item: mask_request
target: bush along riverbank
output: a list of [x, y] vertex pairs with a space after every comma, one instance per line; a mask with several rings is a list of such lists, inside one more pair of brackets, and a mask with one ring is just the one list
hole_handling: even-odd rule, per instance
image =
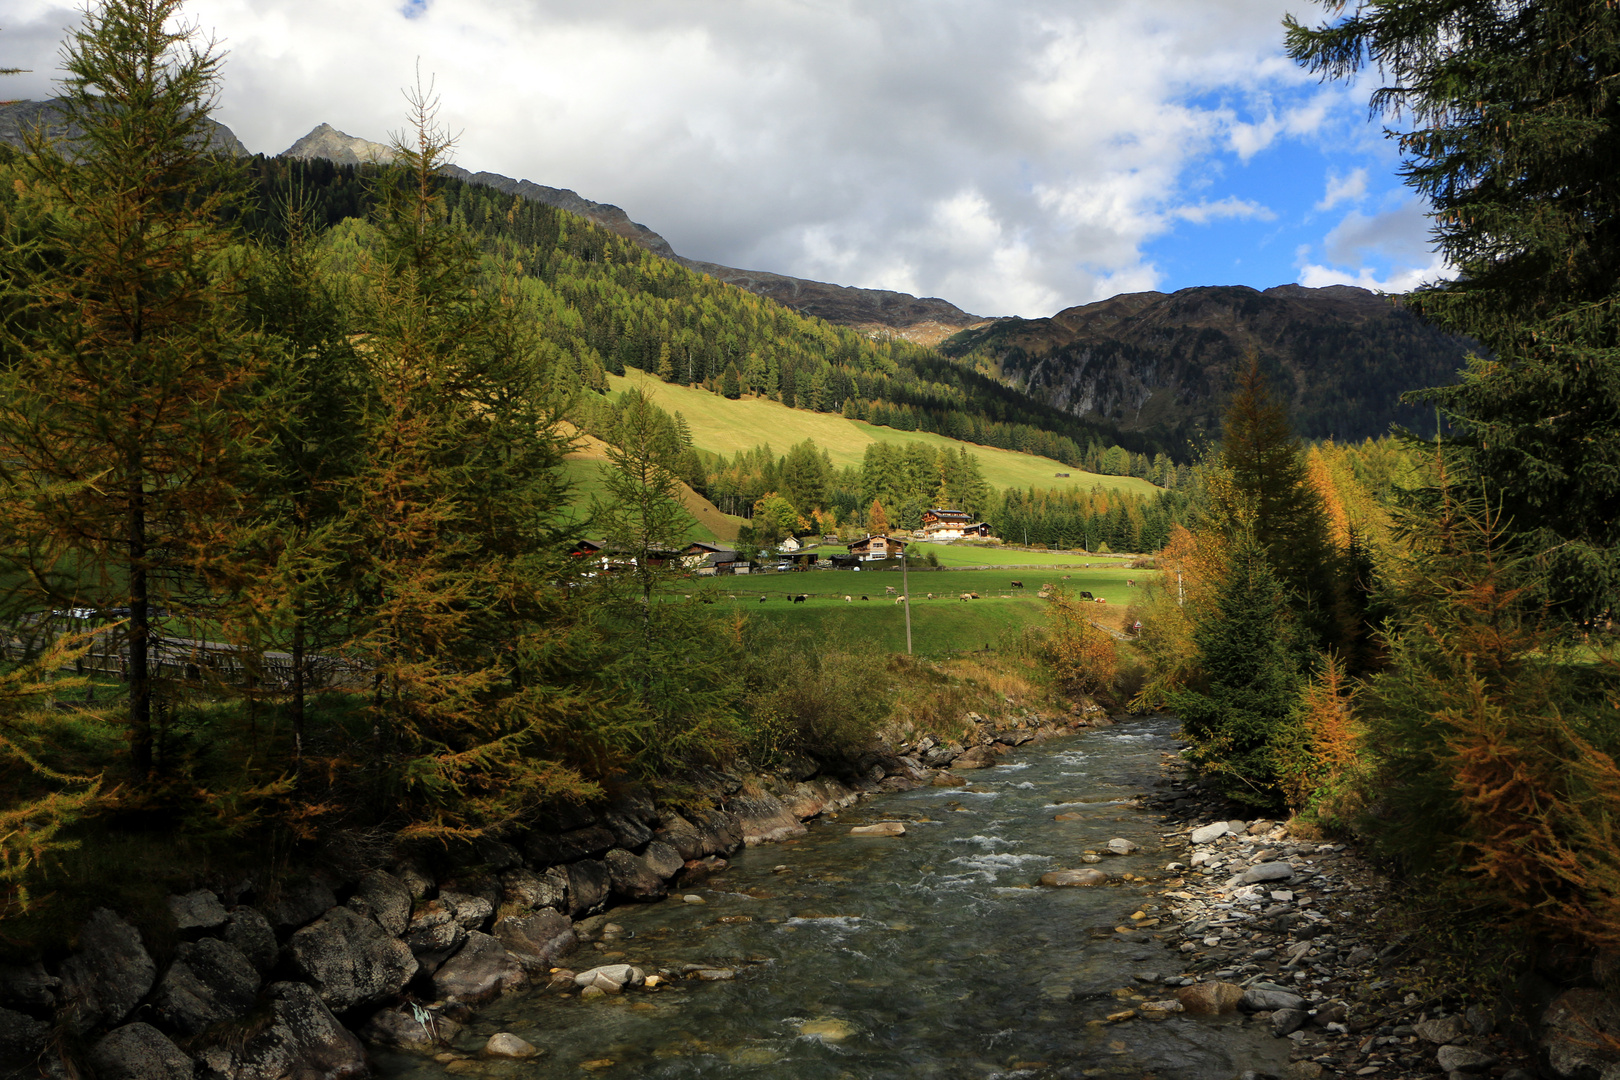
[[1115, 1022], [1157, 1018], [1168, 1012], [1230, 1013], [1294, 1043], [1287, 1077], [1499, 1077], [1505, 1080], [1598, 1080], [1620, 1075], [1620, 1005], [1597, 984], [1603, 967], [1559, 951], [1491, 972], [1468, 971], [1469, 958], [1443, 954], [1444, 944], [1414, 914], [1424, 899], [1386, 875], [1351, 842], [1324, 842], [1313, 828], [1263, 819], [1247, 819], [1181, 758], [1171, 755], [1164, 762], [1164, 776], [1142, 804], [1166, 814], [1162, 904], [1134, 921], [1173, 950], [1167, 972], [1144, 967]]
[[[120, 1080], [279, 1080], [286, 1077], [345, 1078], [368, 1074], [367, 1044], [442, 1054], [474, 1007], [529, 985], [613, 992], [640, 975], [608, 965], [576, 985], [573, 973], [553, 970], [566, 952], [600, 934], [601, 913], [614, 903], [662, 901], [675, 889], [723, 869], [737, 849], [803, 834], [803, 820], [851, 805], [863, 796], [964, 781], [945, 769], [983, 769], [1010, 748], [1112, 721], [1100, 707], [1087, 703], [1058, 718], [1024, 710], [992, 721], [970, 713], [959, 740], [940, 744], [932, 736], [866, 755], [829, 774], [803, 758], [772, 774], [746, 776], [711, 770], [684, 778], [682, 804], [660, 803], [648, 789], [634, 786], [609, 803], [559, 813], [523, 835], [402, 849], [372, 865], [329, 865], [294, 880], [200, 880], [170, 897], [159, 921], [101, 907], [79, 929], [68, 952], [0, 966], [0, 1076]], [[488, 1056], [524, 1057], [520, 1039], [487, 1046]]]

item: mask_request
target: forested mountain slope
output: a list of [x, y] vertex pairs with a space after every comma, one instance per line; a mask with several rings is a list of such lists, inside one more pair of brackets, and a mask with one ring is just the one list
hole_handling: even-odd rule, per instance
[[1351, 440], [1384, 434], [1395, 422], [1421, 430], [1433, 426], [1433, 415], [1397, 400], [1404, 391], [1453, 382], [1470, 345], [1418, 320], [1395, 301], [1349, 285], [1313, 289], [1286, 284], [1262, 291], [1242, 286], [1196, 287], [1168, 294], [1146, 291], [1074, 307], [1042, 320], [1007, 319], [951, 337], [942, 350], [1056, 408], [1151, 436], [1182, 452], [1218, 428], [1235, 369], [1252, 351], [1288, 405], [1295, 428], [1306, 437]]

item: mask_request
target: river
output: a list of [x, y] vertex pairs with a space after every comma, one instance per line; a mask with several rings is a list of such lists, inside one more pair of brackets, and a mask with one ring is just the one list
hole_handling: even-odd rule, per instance
[[[1139, 911], [1149, 923], [1158, 909], [1149, 880], [1101, 888], [1041, 888], [1034, 884], [1045, 870], [1082, 866], [1081, 855], [1121, 836], [1141, 846], [1131, 855], [1104, 858], [1101, 869], [1152, 879], [1165, 877], [1160, 820], [1126, 801], [1155, 780], [1161, 755], [1176, 748], [1174, 720], [1158, 716], [1026, 747], [996, 767], [968, 774], [969, 787], [930, 787], [863, 801], [834, 818], [812, 821], [806, 837], [739, 852], [728, 871], [657, 904], [618, 908], [592, 923], [600, 937], [563, 961], [574, 970], [623, 961], [676, 976], [664, 986], [594, 1001], [530, 992], [503, 998], [480, 1011], [454, 1046], [471, 1053], [496, 1031], [514, 1032], [545, 1051], [532, 1062], [458, 1062], [454, 1071], [493, 1077], [755, 1077], [781, 1080], [895, 1078], [1096, 1077], [1220, 1080], [1251, 1070], [1282, 1074], [1289, 1044], [1234, 1018], [1190, 1017], [1108, 1024], [1104, 1017], [1171, 993], [1133, 980], [1135, 973], [1179, 971], [1177, 941], [1159, 942], [1149, 930], [1121, 934]], [[443, 1080], [445, 1064], [386, 1052], [376, 1062], [384, 1075], [402, 1080]], [[884, 820], [905, 822], [904, 837], [853, 837], [850, 826]], [[735, 975], [720, 982], [680, 977], [691, 965]]]

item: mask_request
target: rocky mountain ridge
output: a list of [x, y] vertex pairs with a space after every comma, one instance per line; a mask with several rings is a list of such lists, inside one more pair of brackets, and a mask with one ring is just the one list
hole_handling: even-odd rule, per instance
[[942, 345], [942, 351], [1072, 415], [1109, 420], [1123, 430], [1141, 431], [1185, 451], [1217, 431], [1235, 371], [1252, 355], [1258, 356], [1275, 389], [1289, 402], [1295, 428], [1307, 438], [1357, 439], [1385, 434], [1391, 425], [1432, 426], [1432, 412], [1399, 401], [1403, 391], [1453, 382], [1472, 344], [1421, 322], [1394, 299], [1343, 284], [1316, 289], [1285, 284], [1262, 291], [1244, 286], [1197, 286], [1172, 293], [1142, 292], [1072, 307], [1044, 319], [1005, 319], [960, 333]]

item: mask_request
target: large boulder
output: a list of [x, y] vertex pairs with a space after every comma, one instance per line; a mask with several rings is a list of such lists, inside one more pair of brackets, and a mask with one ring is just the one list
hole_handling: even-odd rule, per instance
[[44, 1051], [50, 1036], [50, 1025], [23, 1014], [0, 1006], [0, 1076], [9, 1075], [9, 1069], [16, 1068], [21, 1070], [32, 1063]]
[[681, 856], [683, 861], [700, 858], [713, 853], [709, 851], [705, 838], [696, 825], [677, 812], [671, 811], [664, 815], [656, 834], [659, 839], [675, 849]]
[[271, 926], [279, 933], [286, 933], [312, 922], [337, 905], [336, 897], [331, 888], [320, 880], [314, 878], [303, 881], [286, 883], [276, 892], [271, 900], [263, 903], [261, 907]]
[[617, 846], [632, 849], [639, 848], [652, 839], [653, 833], [651, 829], [633, 816], [620, 813], [610, 813], [604, 816], [603, 824], [613, 833]]
[[275, 965], [280, 951], [274, 932], [265, 916], [254, 908], [238, 907], [231, 912], [225, 924], [224, 939], [239, 949], [261, 975], [267, 975]]
[[372, 870], [360, 876], [355, 893], [366, 901], [379, 925], [392, 936], [402, 937], [408, 928], [412, 905], [411, 891], [396, 877], [382, 870]]
[[1596, 1080], [1620, 1061], [1620, 1055], [1606, 1045], [1620, 1039], [1620, 1003], [1599, 989], [1577, 988], [1565, 991], [1552, 1001], [1542, 1016], [1539, 1049], [1547, 1075], [1558, 1080]]
[[368, 1070], [364, 1048], [356, 1036], [342, 1026], [312, 988], [301, 983], [284, 982], [272, 984], [267, 990], [272, 1022], [237, 1047], [215, 1046], [200, 1054], [205, 1073], [217, 1074], [235, 1080], [346, 1080], [367, 1076]]
[[498, 938], [475, 931], [469, 934], [460, 949], [434, 972], [432, 983], [434, 996], [456, 1004], [472, 1005], [487, 1001], [525, 984], [527, 979], [519, 959], [509, 954]]
[[625, 986], [638, 986], [644, 983], [645, 975], [642, 969], [628, 964], [613, 964], [592, 968], [574, 975], [574, 983], [581, 988], [597, 987], [607, 993], [620, 993]]
[[217, 896], [210, 890], [201, 889], [182, 895], [172, 895], [167, 898], [167, 905], [176, 925], [176, 929], [183, 935], [215, 929], [227, 920], [227, 912]]
[[994, 747], [990, 745], [973, 747], [965, 751], [950, 764], [953, 769], [961, 770], [978, 769], [991, 767], [996, 764], [997, 753]]
[[412, 916], [404, 941], [423, 971], [431, 973], [457, 950], [465, 939], [467, 932], [454, 918], [454, 908], [437, 900], [420, 903]]
[[1306, 1006], [1305, 999], [1301, 996], [1284, 991], [1252, 988], [1243, 993], [1240, 1004], [1246, 1011], [1303, 1010]]
[[494, 913], [496, 905], [484, 897], [464, 892], [441, 888], [438, 901], [451, 910], [454, 920], [465, 929], [471, 930], [483, 929]]
[[647, 860], [620, 847], [609, 851], [605, 859], [609, 874], [612, 893], [640, 902], [649, 902], [661, 899], [668, 894], [665, 880], [649, 866]]
[[116, 1026], [126, 1019], [153, 986], [156, 976], [155, 965], [143, 946], [138, 931], [107, 908], [100, 908], [95, 911], [79, 933], [79, 949], [62, 963], [60, 970], [64, 999], [69, 1007], [68, 1026], [74, 1034], [84, 1034], [98, 1027]]
[[572, 862], [601, 855], [616, 844], [613, 831], [600, 824], [558, 833], [533, 833], [524, 841], [524, 852], [534, 865], [547, 865]]
[[89, 1051], [89, 1060], [97, 1080], [193, 1080], [194, 1062], [168, 1038], [149, 1024], [137, 1022], [120, 1027], [106, 1034]]
[[650, 870], [661, 878], [667, 879], [673, 877], [681, 871], [685, 862], [675, 848], [659, 840], [654, 840], [648, 844], [642, 856]]
[[691, 822], [698, 830], [703, 842], [704, 849], [701, 855], [714, 855], [729, 856], [745, 845], [743, 826], [739, 818], [728, 811], [717, 809], [691, 810], [687, 816]]
[[319, 919], [295, 933], [289, 941], [289, 952], [296, 968], [308, 978], [327, 1007], [338, 1013], [360, 1005], [376, 1004], [398, 993], [418, 971], [418, 963], [408, 945], [388, 935], [378, 924], [343, 907], [334, 907]]
[[36, 962], [26, 965], [0, 964], [0, 1006], [32, 1012], [46, 1013], [55, 1010], [61, 991], [61, 981], [48, 973], [42, 963]]
[[211, 1024], [231, 1019], [246, 1013], [253, 1007], [260, 984], [260, 974], [242, 952], [232, 944], [215, 938], [205, 938], [180, 945], [175, 959], [163, 977], [153, 998], [153, 1009], [166, 1026], [185, 1035], [195, 1035]]
[[582, 860], [561, 868], [568, 882], [569, 914], [577, 918], [580, 914], [592, 911], [604, 904], [609, 895], [610, 881], [608, 869], [604, 863], [594, 860]]
[[1248, 868], [1238, 875], [1238, 883], [1243, 885], [1290, 880], [1294, 875], [1294, 868], [1287, 862], [1263, 862]]
[[577, 936], [569, 919], [547, 907], [527, 916], [508, 916], [498, 921], [494, 928], [494, 935], [530, 976], [545, 972], [556, 963], [558, 959], [577, 944]]
[[763, 792], [757, 795], [738, 795], [730, 800], [729, 809], [741, 825], [744, 844], [751, 847], [762, 843], [777, 842], [793, 836], [802, 835], [808, 831], [798, 818], [773, 796]]
[[514, 905], [524, 912], [545, 908], [567, 910], [567, 880], [560, 870], [553, 868], [541, 874], [522, 868], [509, 871], [501, 876], [503, 902]]

